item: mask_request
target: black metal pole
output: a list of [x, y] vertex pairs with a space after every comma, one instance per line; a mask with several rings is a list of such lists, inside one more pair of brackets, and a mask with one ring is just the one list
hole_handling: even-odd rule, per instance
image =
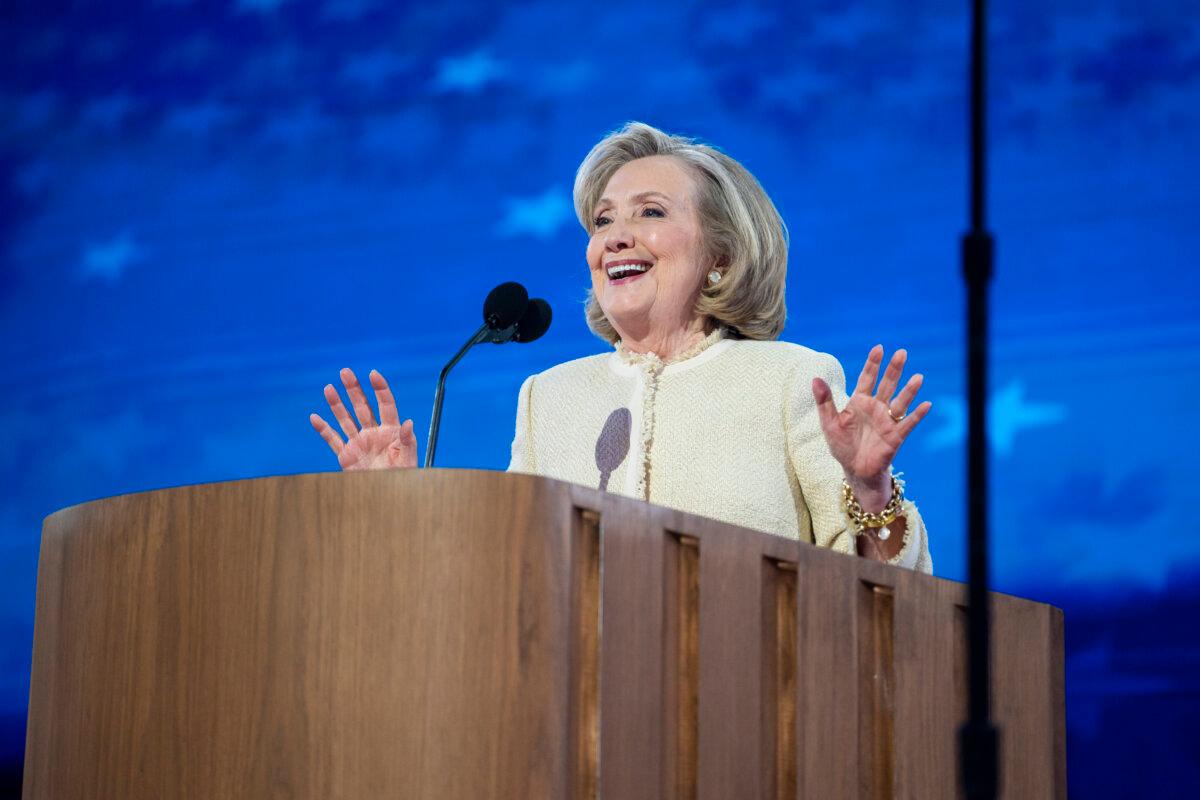
[[987, 369], [988, 365], [988, 289], [994, 266], [994, 240], [986, 225], [986, 0], [973, 0], [970, 57], [971, 106], [970, 111], [970, 229], [961, 239], [961, 257], [967, 292], [967, 390], [968, 412], [967, 471], [968, 581], [969, 614], [968, 625], [969, 688], [968, 719], [959, 731], [960, 769], [964, 791], [968, 800], [994, 800], [998, 790], [998, 733], [990, 718], [990, 619], [988, 529]]
[[437, 440], [439, 434], [441, 413], [444, 399], [445, 382], [450, 371], [465, 355], [472, 347], [488, 339], [490, 330], [486, 321], [468, 340], [449, 362], [442, 369], [436, 387], [424, 467], [429, 468], [434, 466], [434, 462]]

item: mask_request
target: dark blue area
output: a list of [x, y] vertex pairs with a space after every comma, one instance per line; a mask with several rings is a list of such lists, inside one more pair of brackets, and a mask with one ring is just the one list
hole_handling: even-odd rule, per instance
[[[906, 346], [935, 406], [898, 459], [929, 526], [936, 573], [964, 578], [962, 293], [957, 241], [966, 224], [966, 8], [930, 2], [763, 4], [387, 3], [382, 0], [150, 0], [140, 3], [22, 3], [6, 9], [0, 31], [0, 601], [0, 796], [18, 786], [28, 685], [39, 529], [43, 515], [81, 500], [159, 486], [336, 468], [306, 420], [340, 367], [380, 368], [423, 433], [437, 370], [478, 322], [480, 300], [496, 282], [517, 278], [555, 306], [555, 327], [537, 344], [473, 351], [451, 376], [438, 458], [442, 465], [504, 468], [518, 387], [527, 374], [604, 348], [583, 326], [584, 242], [569, 202], [574, 168], [598, 137], [632, 118], [710, 140], [746, 163], [772, 195], [792, 231], [787, 338], [835, 354], [853, 377], [870, 345]], [[1196, 764], [1200, 654], [1192, 631], [1200, 602], [1200, 540], [1194, 536], [1194, 404], [1200, 389], [1200, 293], [1193, 255], [1200, 250], [1200, 31], [1190, 10], [1167, 0], [1137, 5], [1105, 0], [1069, 7], [1023, 2], [994, 7], [991, 31], [991, 220], [998, 242], [991, 405], [995, 587], [1059, 605], [1066, 611], [1069, 757], [1072, 797], [1192, 796], [1200, 782]]]

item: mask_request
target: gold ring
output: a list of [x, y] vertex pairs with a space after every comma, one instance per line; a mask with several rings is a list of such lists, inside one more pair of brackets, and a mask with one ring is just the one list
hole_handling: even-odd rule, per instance
[[902, 413], [897, 416], [889, 405], [887, 408], [890, 418], [896, 423], [900, 423], [907, 415], [906, 413]]

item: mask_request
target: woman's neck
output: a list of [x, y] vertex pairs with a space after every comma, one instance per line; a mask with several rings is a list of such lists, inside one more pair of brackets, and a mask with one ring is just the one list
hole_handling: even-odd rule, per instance
[[664, 362], [670, 362], [678, 356], [697, 346], [716, 327], [710, 320], [703, 318], [695, 318], [686, 325], [672, 328], [664, 331], [649, 329], [640, 335], [636, 332], [622, 332], [621, 344], [627, 351], [638, 354], [653, 353]]

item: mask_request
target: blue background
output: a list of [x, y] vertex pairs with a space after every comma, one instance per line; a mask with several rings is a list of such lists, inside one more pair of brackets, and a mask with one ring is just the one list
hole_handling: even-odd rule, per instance
[[[605, 347], [583, 325], [585, 237], [572, 216], [570, 189], [575, 167], [597, 138], [631, 118], [708, 139], [743, 161], [762, 181], [791, 227], [790, 319], [784, 338], [837, 354], [852, 377], [872, 343], [908, 347], [935, 407], [898, 459], [930, 528], [937, 575], [964, 577], [964, 351], [958, 239], [966, 224], [966, 3], [923, 0], [786, 4], [567, 2], [404, 4], [375, 0], [160, 0], [143, 4], [13, 2], [0, 11], [0, 486], [0, 756], [8, 788], [17, 786], [24, 735], [40, 521], [46, 513], [87, 499], [168, 485], [337, 468], [306, 419], [341, 366], [381, 369], [392, 381], [401, 409], [426, 431], [435, 373], [478, 323], [481, 299], [496, 282], [517, 278], [555, 306], [554, 329], [537, 344], [472, 351], [450, 379], [439, 464], [504, 468], [518, 389], [524, 375]], [[1200, 244], [1200, 30], [1194, 5], [1167, 0], [1010, 1], [992, 9], [991, 224], [998, 238], [992, 393], [993, 523], [996, 588], [1063, 606], [1067, 615], [1067, 688], [1070, 786], [1075, 797], [1185, 796], [1200, 783], [1200, 643], [1200, 541], [1195, 526], [1200, 297], [1192, 258]]]

